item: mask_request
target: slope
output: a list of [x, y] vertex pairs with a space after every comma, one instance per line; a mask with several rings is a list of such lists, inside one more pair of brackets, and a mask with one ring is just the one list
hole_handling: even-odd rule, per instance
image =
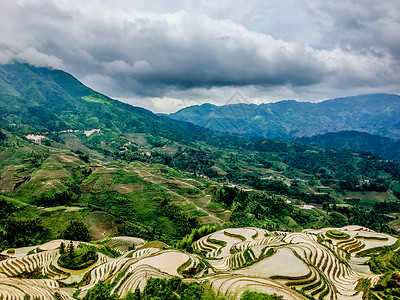
[[215, 223], [222, 225], [227, 220], [221, 220], [205, 207], [199, 208], [192, 202], [207, 195], [209, 187], [216, 183], [204, 178], [195, 178], [166, 166], [139, 162], [129, 163], [122, 161], [111, 161], [104, 158], [96, 159], [72, 151], [36, 144], [18, 137], [2, 129], [0, 133], [0, 199], [7, 208], [9, 203], [14, 209], [6, 210], [3, 216], [0, 212], [0, 232], [7, 232], [13, 224], [25, 233], [19, 242], [13, 238], [1, 240], [7, 244], [1, 246], [28, 246], [35, 233], [21, 229], [27, 220], [37, 220], [37, 224], [43, 231], [39, 241], [45, 241], [59, 237], [60, 232], [64, 230], [70, 220], [81, 220], [87, 225], [94, 239], [104, 238], [117, 232], [149, 238], [169, 241], [179, 239], [200, 224]]
[[167, 118], [159, 117], [145, 109], [128, 105], [96, 92], [80, 83], [76, 78], [63, 71], [44, 68], [37, 68], [26, 64], [15, 63], [0, 66], [0, 124], [4, 127], [23, 133], [39, 133], [72, 129], [85, 129], [98, 128], [103, 129], [107, 128], [119, 132], [145, 132], [172, 139], [193, 141], [198, 128], [192, 125], [173, 121]]
[[389, 138], [356, 131], [343, 131], [335, 133], [327, 133], [322, 135], [318, 135], [310, 137], [303, 137], [295, 141], [315, 145], [325, 148], [344, 149], [348, 149], [359, 152], [362, 151], [369, 151], [381, 156], [386, 159], [393, 160], [400, 160], [400, 142], [394, 140]]
[[291, 101], [282, 101], [274, 103], [264, 103], [259, 105], [242, 103], [219, 106], [207, 104], [185, 108], [168, 116], [177, 120], [190, 122], [216, 130], [270, 138], [285, 137], [301, 137], [347, 130], [354, 130], [400, 139], [400, 122], [398, 118], [400, 114], [400, 96], [388, 94], [371, 94], [351, 97], [339, 98], [315, 103]]

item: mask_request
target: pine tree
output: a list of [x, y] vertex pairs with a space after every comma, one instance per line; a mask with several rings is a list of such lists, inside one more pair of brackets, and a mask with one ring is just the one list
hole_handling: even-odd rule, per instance
[[61, 255], [65, 253], [65, 245], [62, 241], [59, 248], [59, 252]]
[[72, 260], [74, 256], [74, 246], [72, 241], [71, 240], [68, 248], [69, 259], [70, 258]]

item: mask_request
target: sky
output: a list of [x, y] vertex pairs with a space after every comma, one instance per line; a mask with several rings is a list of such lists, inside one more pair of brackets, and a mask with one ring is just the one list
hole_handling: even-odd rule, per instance
[[170, 113], [190, 105], [209, 103], [220, 105], [237, 102], [260, 103], [289, 99], [315, 102], [331, 98], [370, 93], [400, 93], [400, 0], [296, 0], [274, 1], [269, 0], [251, 1], [228, 0], [208, 1], [199, 0], [193, 1], [71, 0], [2, 0], [0, 14], [0, 65], [16, 61], [29, 63], [33, 65], [65, 70], [93, 89], [116, 99], [157, 112]]

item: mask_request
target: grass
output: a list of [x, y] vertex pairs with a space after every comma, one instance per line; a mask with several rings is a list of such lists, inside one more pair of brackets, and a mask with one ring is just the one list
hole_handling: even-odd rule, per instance
[[363, 191], [346, 191], [345, 195], [343, 198], [343, 200], [351, 204], [357, 204], [357, 206], [360, 206], [366, 208], [371, 208], [377, 203], [387, 201], [391, 202], [397, 200], [395, 196], [390, 192], [385, 192]]
[[218, 240], [217, 239], [213, 239], [209, 237], [208, 239], [207, 237], [207, 241], [213, 244], [219, 245], [223, 247], [224, 247], [228, 244], [224, 241]]
[[185, 204], [179, 205], [179, 207], [182, 211], [186, 211], [193, 210], [197, 209], [196, 205], [193, 203], [187, 203], [189, 204]]
[[238, 234], [231, 233], [226, 231], [224, 231], [224, 235], [228, 236], [229, 237], [240, 239], [241, 241], [245, 241], [247, 239], [243, 236]]
[[191, 211], [189, 214], [193, 216], [199, 216], [197, 217], [203, 216], [207, 216], [209, 215], [206, 211], [198, 209], [197, 210]]
[[327, 236], [334, 239], [348, 239], [350, 236], [347, 234], [343, 232], [336, 230], [328, 230], [326, 233]]
[[88, 102], [92, 102], [96, 103], [105, 104], [111, 105], [111, 103], [103, 96], [99, 94], [92, 94], [88, 96], [84, 96], [80, 98]]

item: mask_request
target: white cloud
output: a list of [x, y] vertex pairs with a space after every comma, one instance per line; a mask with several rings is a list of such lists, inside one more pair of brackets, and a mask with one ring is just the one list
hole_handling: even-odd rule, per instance
[[39, 66], [62, 68], [76, 76], [91, 87], [114, 97], [147, 104], [142, 105], [161, 112], [192, 103], [212, 102], [222, 104], [238, 89], [253, 102], [292, 98], [325, 98], [344, 93], [351, 94], [357, 91], [400, 92], [400, 87], [395, 88], [400, 79], [400, 18], [398, 13], [400, 5], [396, 0], [366, 1], [345, 0], [340, 2], [330, 0], [247, 1], [240, 0], [212, 2], [199, 0], [195, 4], [180, 0], [168, 4], [162, 1], [140, 2], [111, 0], [97, 1], [26, 0], [22, 1], [6, 1], [0, 12], [0, 64], [15, 59]]
[[30, 47], [26, 49], [19, 53], [14, 55], [14, 59], [21, 62], [28, 63], [34, 66], [39, 67], [47, 67], [55, 69], [61, 69], [63, 68], [63, 64], [62, 60], [53, 55], [49, 55], [39, 52], [37, 49]]

